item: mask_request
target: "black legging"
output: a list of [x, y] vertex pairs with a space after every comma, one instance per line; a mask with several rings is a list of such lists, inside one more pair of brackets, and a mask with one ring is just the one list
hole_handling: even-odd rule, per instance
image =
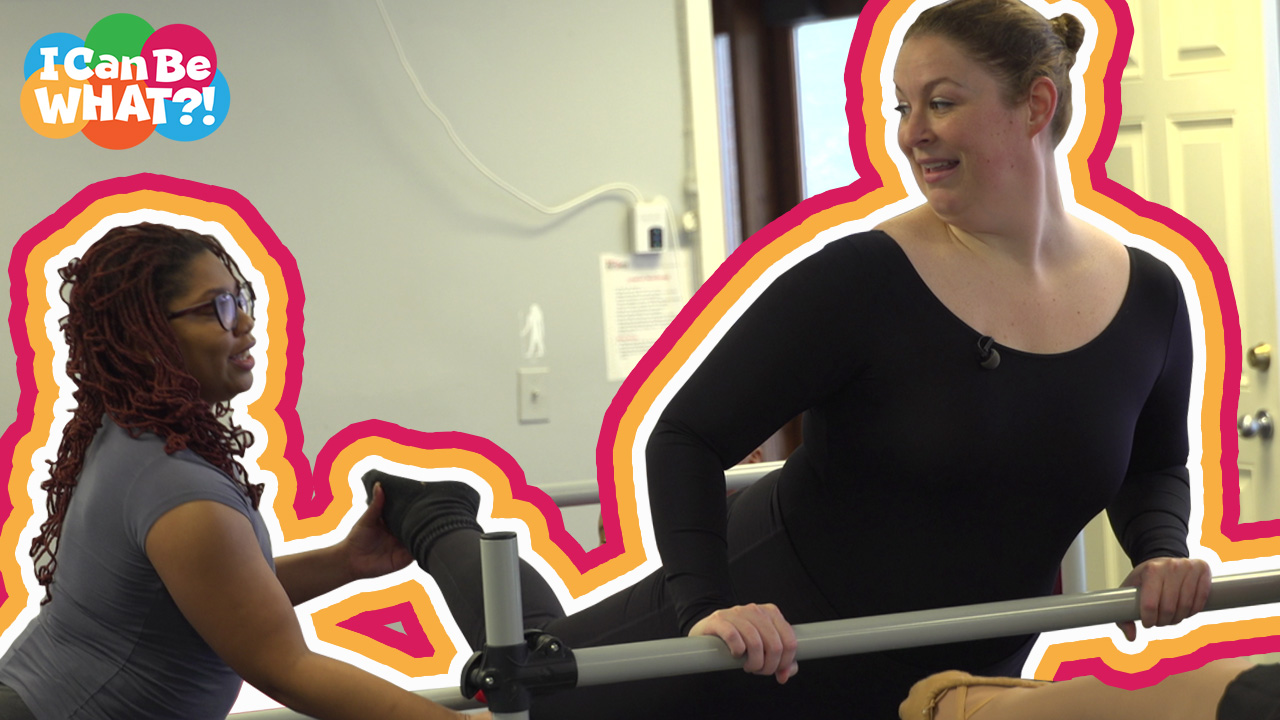
[[[801, 662], [799, 674], [781, 686], [771, 677], [752, 676], [738, 670], [578, 689], [534, 701], [533, 718], [597, 718], [730, 717], [737, 719], [799, 717], [804, 713], [819, 713], [858, 720], [892, 720], [914, 681], [961, 663], [920, 661], [920, 655], [905, 651]], [[776, 471], [730, 499], [729, 538], [731, 573], [740, 602], [773, 602], [792, 624], [838, 619], [837, 613], [814, 586], [791, 547], [776, 503]], [[521, 567], [525, 626], [541, 628], [575, 648], [675, 637], [680, 634], [661, 571], [581, 612], [566, 617], [552, 591], [530, 567]], [[439, 585], [459, 627], [474, 648], [483, 645], [483, 609], [478, 532], [463, 529], [442, 537], [431, 551], [426, 566]], [[1017, 653], [994, 665], [960, 668], [983, 675], [1018, 675], [1033, 641], [1029, 639]], [[927, 654], [952, 660], [964, 654], [943, 652]]]
[[6, 685], [0, 684], [0, 719], [7, 720], [36, 720], [33, 714], [14, 690]]

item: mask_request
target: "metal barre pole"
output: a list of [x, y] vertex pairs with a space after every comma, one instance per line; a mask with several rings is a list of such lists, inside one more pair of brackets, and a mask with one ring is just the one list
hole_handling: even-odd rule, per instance
[[[1033, 598], [815, 623], [794, 626], [798, 640], [797, 660], [802, 660], [1049, 631], [1138, 619], [1137, 590], [1131, 587], [1076, 595]], [[578, 687], [739, 668], [743, 660], [732, 657], [719, 639], [707, 637], [688, 637], [573, 650], [578, 662]], [[1206, 611], [1280, 602], [1280, 570], [1219, 577], [1213, 581]], [[464, 700], [456, 689], [419, 692], [423, 696], [453, 708], [476, 708], [476, 703]], [[243, 720], [294, 720], [303, 717], [286, 709], [233, 716]]]
[[[797, 660], [802, 660], [1058, 630], [1139, 619], [1136, 588], [1123, 588], [1071, 596], [1052, 596], [814, 623], [795, 626], [798, 642]], [[579, 663], [579, 686], [583, 686], [738, 668], [743, 661], [730, 655], [721, 640], [701, 636], [574, 650]], [[1280, 602], [1280, 572], [1272, 571], [1221, 577], [1214, 581], [1205, 611]]]
[[[600, 501], [597, 480], [583, 480], [548, 484], [538, 486], [560, 507], [566, 507], [596, 504]], [[771, 471], [781, 468], [784, 462], [775, 462], [755, 463], [735, 466], [725, 471], [726, 487], [730, 490], [747, 487]]]
[[[482, 568], [486, 645], [498, 647], [521, 646], [525, 643], [517, 540], [515, 532], [496, 532], [483, 535], [480, 541]], [[495, 720], [528, 720], [529, 714], [526, 708], [522, 711], [492, 713]]]
[[524, 643], [521, 590], [519, 581], [518, 549], [515, 532], [497, 532], [483, 535], [480, 541], [486, 636], [489, 644], [502, 646], [517, 645]]

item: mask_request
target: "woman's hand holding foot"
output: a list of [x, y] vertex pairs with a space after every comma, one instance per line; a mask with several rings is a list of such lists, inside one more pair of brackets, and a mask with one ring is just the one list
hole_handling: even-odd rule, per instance
[[406, 567], [413, 559], [408, 549], [390, 533], [382, 517], [385, 495], [380, 484], [375, 484], [371, 494], [369, 505], [340, 546], [349, 573], [352, 579], [379, 577]]

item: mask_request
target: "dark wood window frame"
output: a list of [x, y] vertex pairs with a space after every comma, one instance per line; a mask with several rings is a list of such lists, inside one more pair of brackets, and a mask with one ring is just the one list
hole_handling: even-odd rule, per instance
[[[713, 25], [715, 34], [727, 36], [732, 94], [734, 142], [736, 149], [738, 227], [744, 240], [799, 203], [803, 197], [803, 187], [794, 38], [794, 27], [801, 22], [857, 16], [867, 0], [713, 0]], [[794, 418], [763, 445], [765, 461], [785, 459], [801, 442], [801, 419]]]

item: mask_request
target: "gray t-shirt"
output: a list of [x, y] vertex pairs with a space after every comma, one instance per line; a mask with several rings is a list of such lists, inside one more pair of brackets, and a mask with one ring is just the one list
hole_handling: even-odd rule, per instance
[[52, 597], [0, 661], [0, 682], [15, 689], [40, 720], [83, 719], [120, 720], [225, 718], [240, 690], [241, 680], [207, 645], [179, 611], [145, 554], [145, 540], [156, 519], [183, 503], [202, 500], [216, 501], [242, 512], [250, 519], [265, 557], [272, 563], [270, 540], [259, 512], [228, 476], [188, 449], [167, 456], [162, 438], [149, 433], [136, 438], [107, 418], [87, 451], [84, 467], [64, 520]]

